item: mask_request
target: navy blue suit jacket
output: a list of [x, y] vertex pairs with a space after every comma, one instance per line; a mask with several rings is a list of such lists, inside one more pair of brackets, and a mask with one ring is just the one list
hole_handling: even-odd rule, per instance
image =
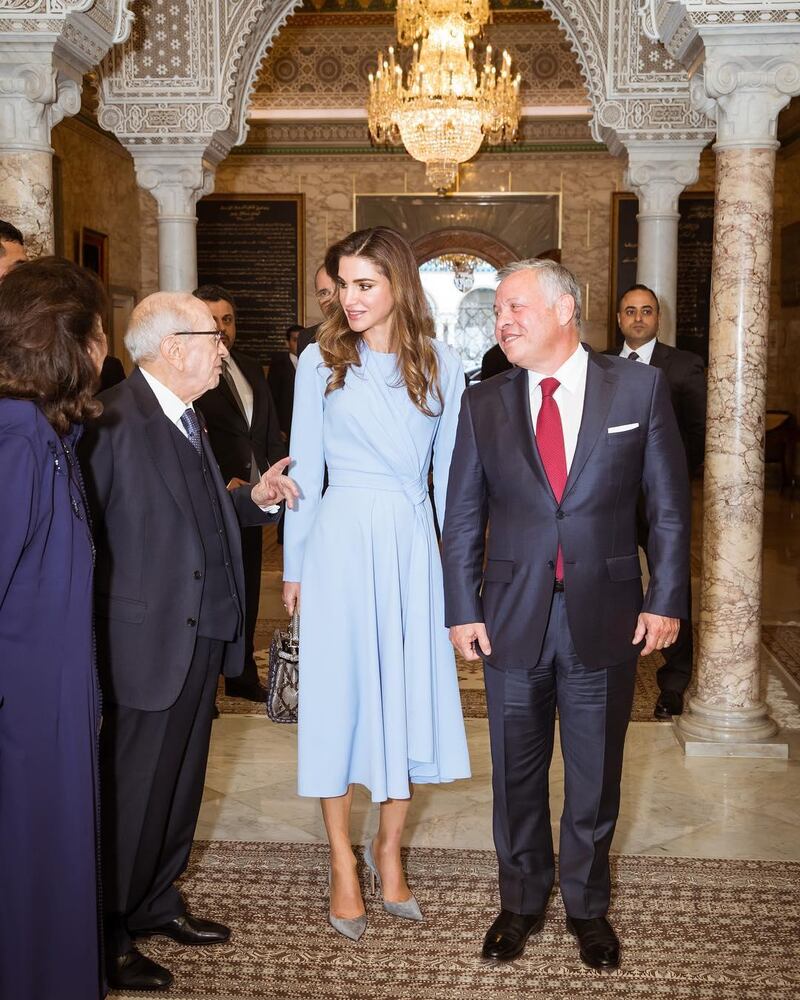
[[[104, 696], [114, 703], [145, 711], [161, 711], [172, 705], [183, 687], [194, 651], [205, 569], [204, 550], [169, 422], [139, 368], [124, 381], [99, 396], [105, 408], [99, 420], [87, 427], [79, 451], [93, 520], [97, 553], [95, 573], [95, 605], [98, 663]], [[244, 585], [240, 527], [279, 519], [279, 514], [266, 514], [250, 500], [251, 486], [228, 491], [204, 433], [204, 451], [220, 502], [240, 600], [243, 606]], [[244, 644], [241, 629], [237, 640], [226, 645], [223, 667], [226, 676], [236, 676], [243, 670]]]
[[[686, 618], [689, 573], [690, 495], [685, 457], [665, 378], [659, 369], [589, 352], [584, 408], [576, 449], [561, 504], [556, 501], [540, 459], [531, 419], [527, 373], [518, 367], [476, 385], [464, 394], [449, 480], [443, 543], [447, 625], [485, 622], [493, 650], [487, 661], [500, 669], [530, 667], [538, 662], [551, 604], [557, 548], [562, 545], [568, 622], [577, 654], [585, 666], [601, 668], [629, 661], [637, 653], [631, 642], [640, 610], [677, 618]], [[643, 601], [636, 527], [636, 508], [640, 490], [644, 496], [650, 535], [651, 581]], [[609, 434], [609, 428], [627, 426], [632, 428]], [[488, 559], [484, 562], [488, 521]]]

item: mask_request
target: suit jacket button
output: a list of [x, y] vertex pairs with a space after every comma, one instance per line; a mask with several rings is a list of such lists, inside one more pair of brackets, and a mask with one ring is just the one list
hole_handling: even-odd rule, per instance
[[196, 569], [193, 573], [193, 577], [198, 580], [201, 579], [202, 575], [201, 571]]
[[187, 626], [193, 627], [196, 626], [197, 622], [195, 618], [191, 617], [189, 617], [186, 621]]
[[548, 568], [551, 569], [555, 569], [555, 564], [553, 560], [549, 560], [547, 564]]
[[564, 512], [561, 510], [557, 510], [556, 515], [557, 519], [562, 519], [566, 516]]

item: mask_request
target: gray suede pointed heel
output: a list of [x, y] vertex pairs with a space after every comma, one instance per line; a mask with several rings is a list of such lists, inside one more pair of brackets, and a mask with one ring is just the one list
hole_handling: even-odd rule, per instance
[[[413, 894], [406, 902], [394, 902], [383, 899], [383, 906], [386, 912], [397, 917], [418, 921], [424, 920], [421, 910]], [[369, 842], [364, 848], [364, 859], [370, 873], [372, 895], [376, 894], [379, 887], [382, 891], [381, 879], [374, 859], [373, 842]]]
[[[361, 938], [365, 931], [367, 926], [367, 918], [366, 913], [358, 917], [350, 919], [337, 917], [332, 912], [329, 906], [328, 919], [331, 926], [341, 935], [353, 941], [357, 941]], [[332, 878], [332, 874], [329, 868], [328, 875], [329, 893], [331, 888]]]

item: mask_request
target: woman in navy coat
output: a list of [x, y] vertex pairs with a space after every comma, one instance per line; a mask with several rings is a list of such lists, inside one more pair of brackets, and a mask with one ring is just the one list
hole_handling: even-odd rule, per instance
[[97, 746], [100, 706], [93, 651], [92, 610], [93, 547], [74, 447], [83, 421], [102, 410], [93, 397], [106, 348], [101, 321], [106, 296], [94, 275], [65, 260], [47, 258], [18, 266], [0, 285], [0, 812], [0, 997], [18, 1000], [93, 1000], [105, 995], [99, 950], [97, 848]]

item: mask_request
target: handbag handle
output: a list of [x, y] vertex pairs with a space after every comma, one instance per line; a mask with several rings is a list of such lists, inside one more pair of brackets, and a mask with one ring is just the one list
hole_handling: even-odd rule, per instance
[[289, 625], [289, 640], [293, 645], [297, 645], [299, 642], [300, 619], [299, 612], [295, 610], [292, 615]]

